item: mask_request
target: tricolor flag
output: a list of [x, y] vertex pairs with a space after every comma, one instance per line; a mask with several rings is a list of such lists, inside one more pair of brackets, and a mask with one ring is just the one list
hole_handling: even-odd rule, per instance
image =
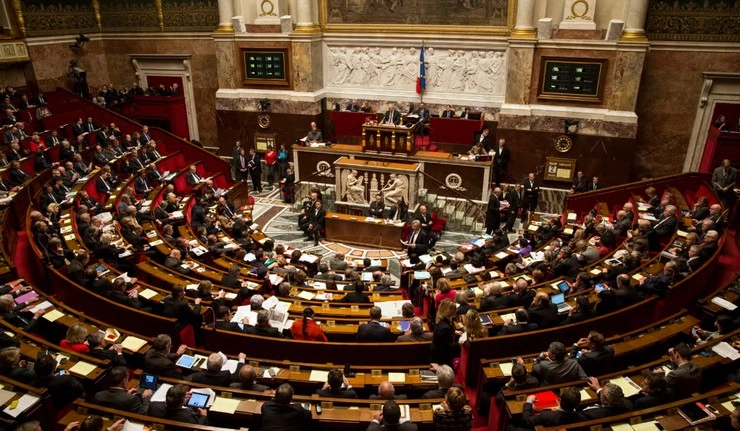
[[424, 54], [424, 45], [422, 45], [420, 53], [419, 64], [419, 75], [417, 79], [416, 86], [416, 90], [417, 94], [422, 94], [426, 87], [425, 67]]

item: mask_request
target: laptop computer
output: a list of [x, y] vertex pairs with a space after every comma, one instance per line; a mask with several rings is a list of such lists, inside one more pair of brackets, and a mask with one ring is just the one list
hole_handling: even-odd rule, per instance
[[551, 296], [552, 303], [557, 306], [558, 312], [559, 314], [563, 314], [569, 312], [572, 308], [565, 300], [565, 295], [562, 293]]

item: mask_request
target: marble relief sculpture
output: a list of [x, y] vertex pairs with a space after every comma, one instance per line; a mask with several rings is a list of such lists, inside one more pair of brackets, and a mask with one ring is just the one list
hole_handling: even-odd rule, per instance
[[381, 190], [385, 203], [395, 205], [402, 197], [405, 202], [409, 202], [408, 191], [409, 193], [409, 186], [408, 179], [403, 175], [390, 174], [388, 183]]
[[[415, 47], [331, 47], [328, 51], [328, 68], [327, 77], [332, 87], [361, 87], [365, 89], [390, 89], [407, 90], [414, 87], [418, 73], [419, 50]], [[503, 95], [505, 89], [506, 61], [505, 51], [460, 50], [435, 49], [431, 47], [425, 50], [427, 92], [452, 92], [478, 94], [482, 92]]]
[[367, 203], [366, 197], [366, 187], [364, 183], [364, 176], [358, 176], [358, 172], [355, 170], [347, 171], [346, 169], [343, 173], [346, 177], [343, 183], [344, 185], [344, 194], [346, 202], [361, 204]]

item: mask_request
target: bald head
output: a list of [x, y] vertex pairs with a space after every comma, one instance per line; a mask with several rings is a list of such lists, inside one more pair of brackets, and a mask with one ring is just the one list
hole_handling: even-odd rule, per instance
[[378, 391], [378, 395], [380, 399], [385, 400], [390, 400], [394, 399], [395, 392], [395, 388], [391, 383], [387, 381], [383, 381], [379, 386]]

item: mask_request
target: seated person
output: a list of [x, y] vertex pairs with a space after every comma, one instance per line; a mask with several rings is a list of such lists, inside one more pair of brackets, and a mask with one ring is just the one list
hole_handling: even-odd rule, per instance
[[455, 372], [449, 365], [439, 365], [436, 369], [436, 373], [438, 385], [437, 389], [432, 390], [425, 392], [422, 396], [423, 399], [433, 399], [444, 398], [448, 391], [452, 386], [462, 389], [462, 386], [455, 383]]
[[689, 397], [693, 394], [699, 392], [701, 388], [702, 370], [699, 366], [691, 362], [691, 350], [686, 343], [679, 343], [674, 347], [669, 349], [668, 355], [675, 367], [671, 372], [666, 375], [662, 367], [654, 369], [653, 372], [665, 375], [665, 379], [668, 386], [674, 393], [677, 399]]
[[202, 408], [195, 409], [184, 407], [188, 393], [188, 387], [181, 384], [176, 384], [168, 389], [166, 395], [166, 401], [162, 402], [151, 402], [149, 407], [148, 414], [155, 417], [181, 422], [203, 425], [207, 424], [207, 411]]
[[509, 380], [499, 391], [496, 397], [500, 401], [504, 402], [504, 390], [516, 391], [535, 388], [540, 386], [539, 382], [536, 377], [529, 374], [525, 366], [518, 362], [512, 365], [512, 370], [511, 372], [512, 376]]
[[357, 332], [356, 337], [356, 342], [393, 342], [393, 336], [390, 329], [380, 323], [380, 320], [382, 316], [382, 312], [380, 308], [376, 306], [370, 307], [370, 313], [371, 321], [368, 323], [360, 325]]
[[441, 404], [441, 408], [437, 408], [434, 412], [433, 416], [433, 420], [438, 430], [456, 430], [471, 429], [473, 419], [472, 410], [468, 403], [464, 390], [456, 387], [450, 387], [445, 395], [445, 400]]
[[257, 321], [255, 326], [251, 326], [247, 327], [246, 332], [249, 334], [263, 336], [268, 337], [281, 338], [282, 336], [278, 329], [270, 326], [269, 321], [269, 312], [266, 310], [260, 310], [257, 314]]
[[101, 332], [97, 331], [87, 335], [87, 343], [90, 350], [87, 355], [98, 358], [110, 360], [111, 365], [116, 366], [126, 366], [126, 361], [122, 353], [122, 346], [119, 344], [115, 344], [107, 346], [104, 346], [105, 340], [104, 336]]
[[385, 210], [385, 206], [383, 202], [382, 195], [376, 194], [374, 198], [374, 201], [370, 203], [369, 210], [369, 217], [383, 218]]
[[[233, 374], [227, 370], [222, 370], [225, 362], [222, 355], [218, 353], [213, 353], [209, 355], [206, 364], [206, 370], [196, 372], [186, 377], [187, 381], [204, 384], [211, 386], [215, 386], [228, 387], [232, 382], [236, 380], [238, 370]], [[246, 359], [246, 355], [243, 353], [239, 353], [238, 357], [239, 363], [242, 367]]]
[[537, 426], [548, 427], [565, 425], [582, 421], [585, 419], [582, 413], [576, 412], [581, 400], [580, 389], [573, 387], [568, 387], [561, 390], [560, 397], [559, 408], [556, 410], [544, 410], [535, 415], [534, 413], [533, 404], [536, 398], [534, 395], [529, 395], [524, 404], [523, 409], [522, 422], [527, 426], [533, 428]]
[[580, 351], [581, 355], [576, 359], [587, 375], [599, 375], [608, 373], [611, 369], [611, 365], [614, 357], [614, 349], [610, 346], [605, 345], [605, 340], [603, 335], [596, 331], [590, 331], [588, 337], [580, 339], [575, 345], [570, 357], [575, 358]]
[[283, 383], [276, 389], [274, 400], [269, 400], [264, 402], [261, 408], [261, 429], [265, 430], [286, 431], [308, 431], [311, 427], [311, 412], [305, 409], [299, 404], [291, 404], [294, 392], [292, 386], [287, 383]]
[[33, 369], [27, 368], [27, 361], [21, 361], [20, 350], [18, 347], [7, 347], [0, 350], [0, 374], [11, 379], [25, 384], [29, 384], [36, 380], [37, 376]]
[[151, 347], [145, 354], [143, 370], [146, 373], [152, 374], [163, 377], [178, 379], [183, 378], [175, 363], [178, 359], [185, 351], [188, 346], [180, 345], [175, 353], [171, 353], [172, 343], [171, 336], [164, 334], [159, 334], [152, 343]]
[[69, 405], [76, 399], [83, 396], [84, 388], [81, 382], [70, 374], [62, 375], [57, 374], [57, 361], [51, 354], [46, 354], [37, 359], [34, 369], [37, 378], [31, 385], [38, 388], [47, 388], [54, 407], [57, 411], [62, 409]]
[[500, 335], [515, 334], [535, 330], [538, 328], [537, 324], [529, 322], [528, 311], [522, 308], [520, 308], [515, 311], [515, 316], [516, 320], [511, 320], [502, 327], [499, 333]]
[[382, 381], [379, 386], [377, 394], [371, 394], [369, 398], [372, 399], [388, 400], [403, 399], [407, 399], [407, 396], [402, 394], [396, 394], [394, 386], [389, 381]]
[[328, 372], [327, 381], [322, 388], [316, 391], [316, 394], [322, 397], [345, 398], [357, 398], [357, 395], [340, 369], [334, 368]]
[[229, 387], [233, 388], [253, 391], [262, 392], [269, 390], [269, 387], [261, 384], [255, 383], [256, 377], [256, 372], [253, 366], [245, 363], [238, 371], [238, 382], [231, 383]]
[[582, 412], [586, 420], [599, 419], [621, 414], [632, 410], [633, 407], [630, 401], [625, 398], [622, 389], [618, 386], [612, 383], [608, 383], [602, 387], [596, 378], [590, 377], [587, 384], [598, 394], [599, 403], [586, 407]]
[[310, 125], [310, 129], [306, 136], [306, 141], [309, 142], [322, 142], [323, 140], [323, 136], [321, 130], [317, 128], [317, 126], [316, 122], [311, 122]]
[[431, 341], [433, 337], [432, 333], [428, 331], [425, 331], [424, 325], [424, 321], [419, 317], [413, 317], [409, 323], [409, 327], [404, 334], [398, 337], [397, 342]]
[[388, 400], [383, 404], [381, 412], [375, 414], [366, 431], [398, 430], [396, 431], [417, 431], [418, 429], [417, 425], [407, 421], [403, 423], [400, 422], [401, 416], [401, 408], [394, 400]]
[[129, 380], [128, 375], [128, 369], [124, 366], [118, 366], [111, 369], [108, 375], [111, 386], [106, 390], [98, 392], [94, 395], [94, 402], [103, 406], [138, 414], [146, 414], [148, 411], [150, 400], [153, 393], [150, 389], [144, 390], [140, 395], [135, 388], [127, 389]]
[[548, 350], [538, 356], [532, 370], [532, 374], [539, 379], [542, 384], [547, 386], [556, 384], [565, 383], [578, 380], [582, 380], [588, 377], [577, 361], [566, 358], [566, 353], [565, 346], [559, 342], [555, 341], [550, 343]]
[[89, 349], [86, 338], [89, 335], [85, 325], [81, 323], [74, 323], [68, 330], [64, 339], [60, 341], [60, 346], [67, 349], [80, 353], [88, 353]]
[[311, 307], [306, 307], [303, 311], [303, 318], [295, 321], [290, 329], [291, 335], [293, 339], [301, 340], [318, 341], [327, 342], [328, 340], [321, 327], [317, 324], [313, 318], [315, 313]]
[[347, 294], [341, 299], [336, 302], [351, 303], [371, 303], [369, 296], [365, 292], [365, 286], [363, 282], [357, 279], [354, 283], [354, 291]]

